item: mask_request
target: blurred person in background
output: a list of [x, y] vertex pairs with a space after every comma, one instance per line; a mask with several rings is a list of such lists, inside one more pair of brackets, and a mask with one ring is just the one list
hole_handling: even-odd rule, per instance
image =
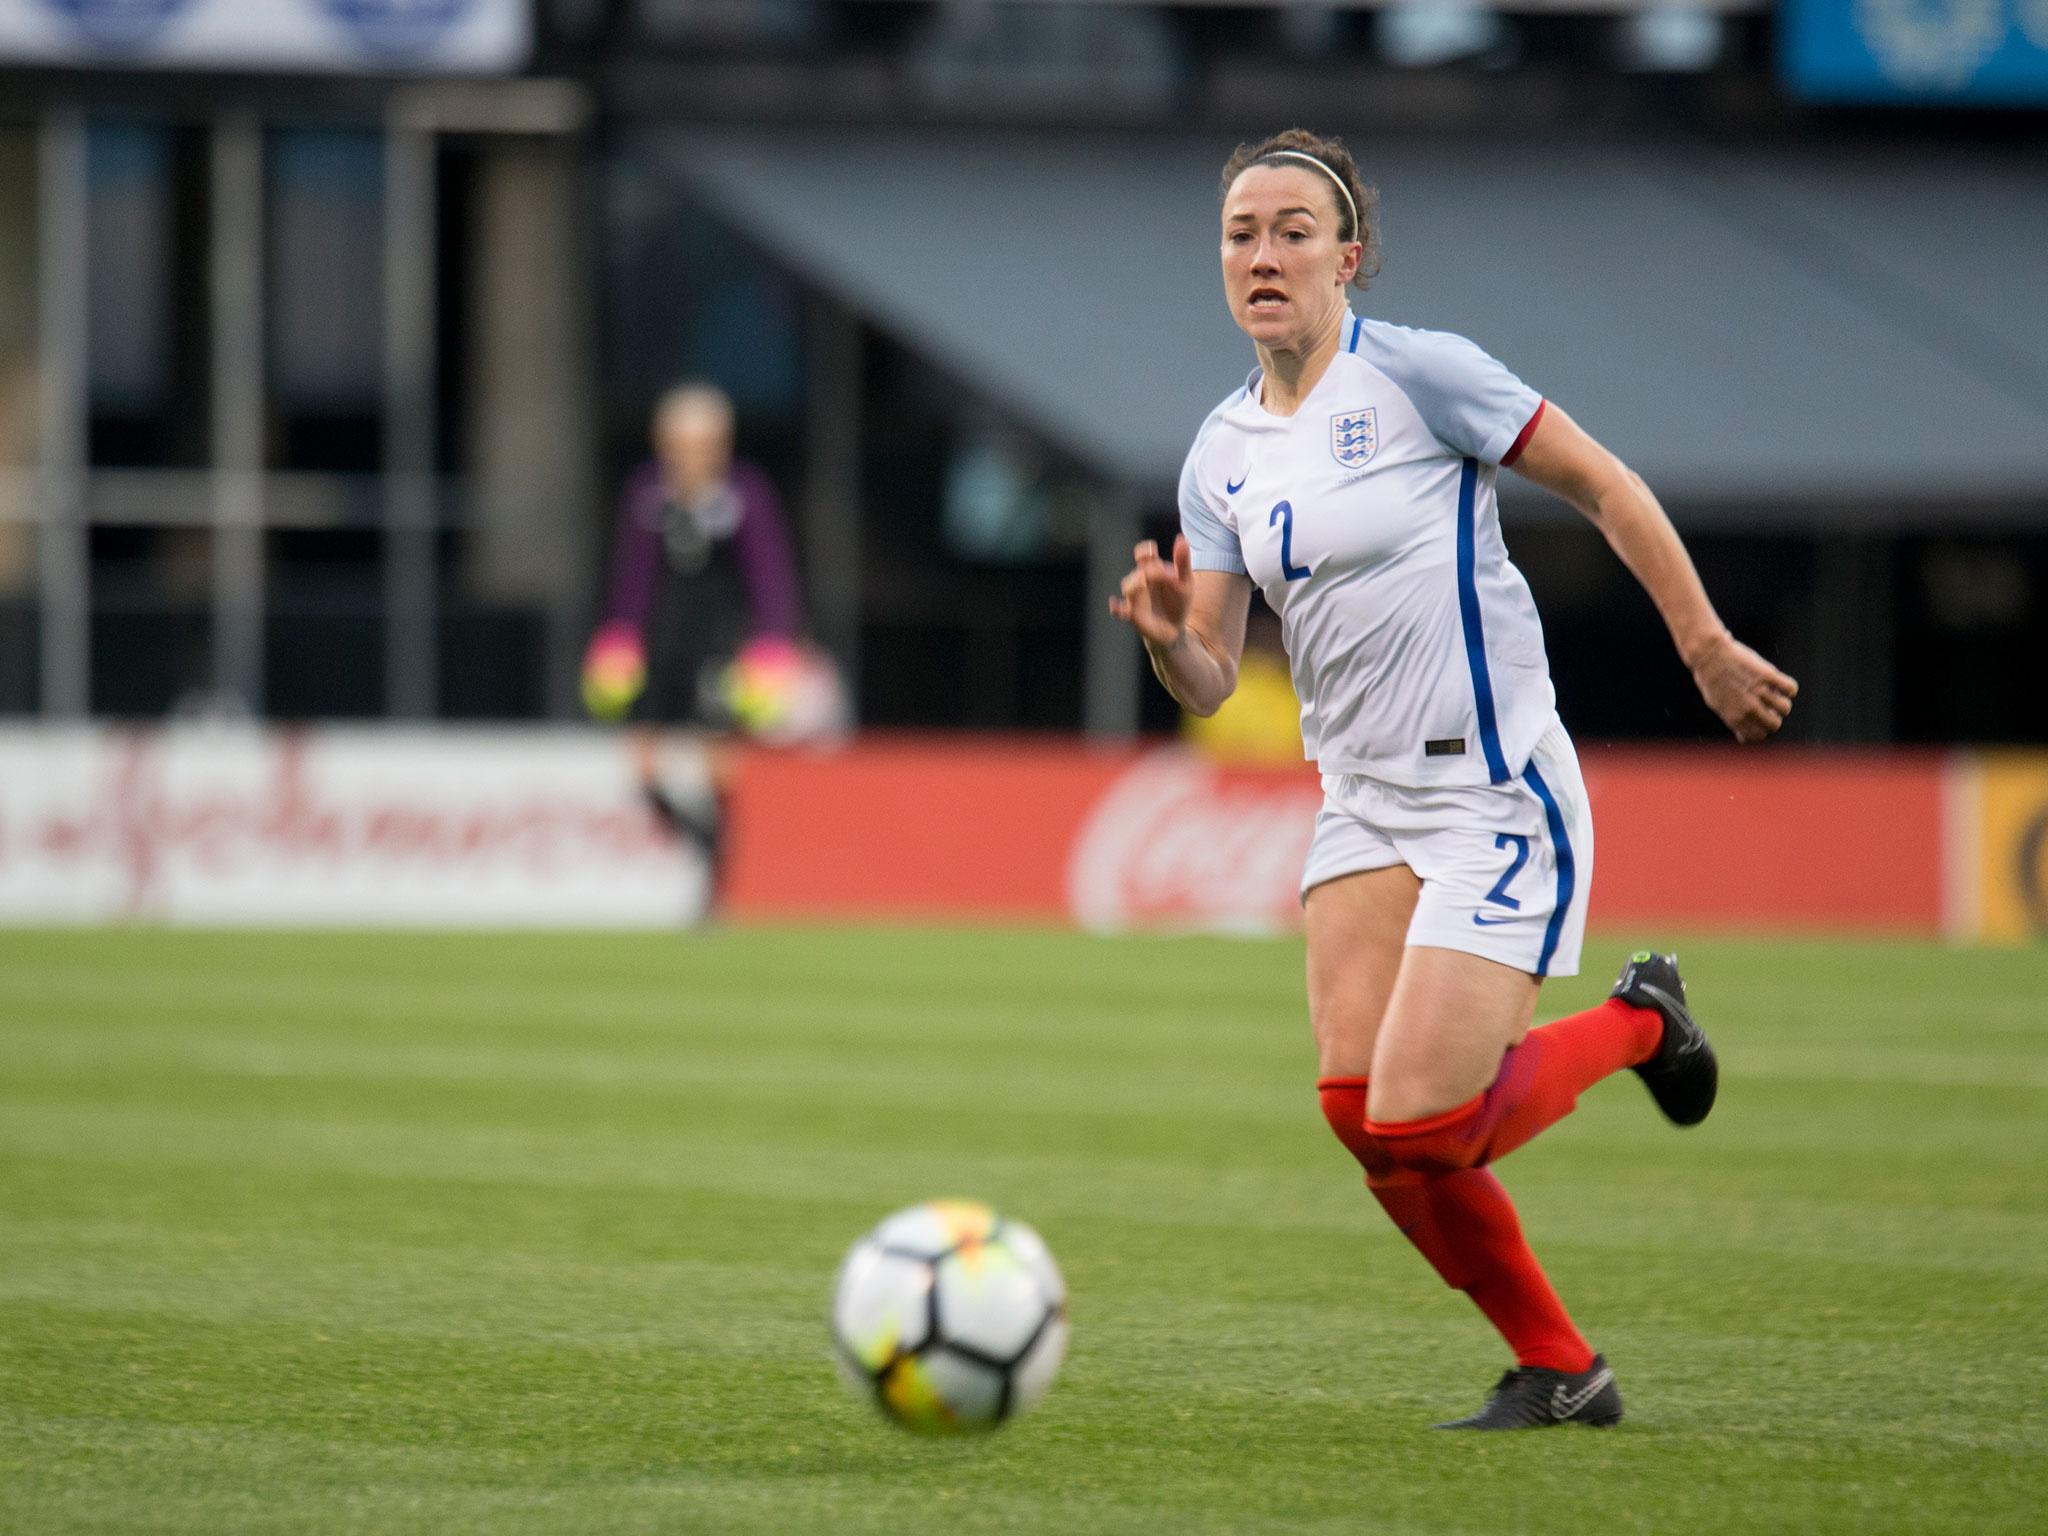
[[[665, 392], [654, 407], [650, 434], [653, 456], [628, 476], [619, 509], [605, 618], [585, 657], [585, 697], [595, 715], [630, 720], [629, 748], [634, 774], [651, 810], [667, 828], [699, 846], [709, 864], [714, 907], [724, 871], [724, 833], [739, 760], [733, 732], [749, 723], [735, 681], [744, 656], [794, 650], [800, 603], [780, 500], [764, 471], [734, 457], [735, 412], [725, 392], [710, 383], [689, 381]], [[669, 779], [664, 758], [671, 745], [700, 749], [711, 792], [709, 800], [684, 793]]]
[[1637, 952], [1602, 1005], [1532, 1029], [1542, 979], [1577, 972], [1591, 873], [1591, 817], [1574, 750], [1558, 717], [1537, 610], [1502, 541], [1494, 488], [1498, 467], [1513, 467], [1587, 516], [1653, 599], [1706, 702], [1741, 742], [1763, 741], [1783, 724], [1797, 686], [1721, 623], [1675, 530], [1642, 479], [1471, 341], [1354, 316], [1346, 290], [1365, 287], [1380, 265], [1373, 194], [1340, 141], [1292, 130], [1233, 153], [1223, 171], [1221, 270], [1231, 316], [1254, 343], [1259, 367], [1201, 425], [1179, 491], [1183, 531], [1168, 561], [1147, 541], [1109, 607], [1139, 631], [1160, 681], [1189, 712], [1213, 713], [1238, 684], [1253, 582], [1282, 620], [1307, 745], [1326, 790], [1304, 871], [1308, 998], [1323, 1114], [1390, 1218], [1450, 1286], [1465, 1291], [1511, 1347], [1516, 1361], [1478, 1411], [1439, 1428], [1493, 1430], [1618, 1423], [1624, 1411], [1613, 1373], [1578, 1331], [1524, 1239], [1513, 1203], [1489, 1166], [1569, 1113], [1581, 1091], [1624, 1067], [1638, 1072], [1661, 1112], [1676, 1125], [1698, 1124], [1713, 1106], [1719, 1073], [1671, 956]]

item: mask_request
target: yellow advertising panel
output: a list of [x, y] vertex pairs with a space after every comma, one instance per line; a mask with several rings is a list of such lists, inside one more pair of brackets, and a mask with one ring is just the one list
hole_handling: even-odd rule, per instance
[[1976, 899], [1979, 936], [1993, 942], [2018, 942], [2048, 938], [2048, 753], [1986, 753], [1979, 759], [1975, 798], [1978, 822]]
[[1212, 717], [1185, 716], [1181, 736], [1195, 749], [1217, 761], [1298, 766], [1304, 762], [1299, 706], [1284, 657], [1263, 649], [1247, 648], [1241, 660], [1236, 690]]

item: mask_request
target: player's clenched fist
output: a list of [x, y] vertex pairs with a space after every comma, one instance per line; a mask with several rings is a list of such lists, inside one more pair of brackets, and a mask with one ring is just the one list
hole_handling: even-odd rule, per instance
[[1186, 537], [1175, 537], [1171, 564], [1161, 556], [1154, 541], [1142, 541], [1134, 547], [1134, 568], [1124, 577], [1118, 594], [1109, 600], [1111, 614], [1131, 624], [1146, 642], [1169, 647], [1177, 641], [1187, 620], [1191, 591], [1191, 551]]
[[1725, 632], [1693, 662], [1691, 670], [1704, 699], [1742, 743], [1763, 741], [1781, 727], [1798, 692], [1798, 683], [1754, 650]]

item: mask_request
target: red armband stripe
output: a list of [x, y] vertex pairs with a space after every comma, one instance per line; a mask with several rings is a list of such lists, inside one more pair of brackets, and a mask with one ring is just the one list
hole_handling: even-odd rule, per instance
[[1503, 467], [1512, 467], [1523, 452], [1547, 406], [1547, 400], [1540, 400], [1536, 410], [1519, 432], [1500, 462]]

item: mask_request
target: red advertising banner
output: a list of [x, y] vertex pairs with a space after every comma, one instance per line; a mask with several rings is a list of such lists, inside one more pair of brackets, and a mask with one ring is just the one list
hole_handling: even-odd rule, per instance
[[[738, 803], [731, 902], [741, 917], [840, 916], [1068, 921], [1103, 930], [1143, 927], [1267, 930], [1298, 924], [1298, 880], [1321, 790], [1312, 770], [1224, 768], [1176, 748], [1097, 754], [1071, 744], [900, 740], [871, 741], [833, 755], [762, 755], [749, 761]], [[1729, 750], [1586, 751], [1583, 760], [1597, 831], [1592, 921], [1777, 929], [1941, 932], [1944, 918], [1944, 761], [1937, 756]]]
[[822, 753], [760, 753], [748, 758], [736, 797], [728, 896], [736, 916], [875, 916], [1055, 920], [1064, 918], [1068, 856], [1090, 813], [1113, 784], [1139, 760], [1131, 752], [1093, 753], [1066, 740], [870, 739], [854, 747]]
[[[0, 921], [334, 924], [672, 926], [692, 920], [706, 890], [703, 863], [647, 815], [619, 736], [599, 730], [60, 730], [0, 729]], [[729, 836], [728, 914], [737, 919], [1067, 922], [1104, 932], [1151, 928], [1274, 933], [1299, 925], [1298, 882], [1321, 792], [1308, 768], [1225, 767], [1176, 746], [1098, 751], [1071, 739], [869, 737], [834, 751], [756, 751], [743, 763]], [[1916, 933], [2025, 939], [2048, 908], [2048, 759], [1733, 749], [1584, 752], [1595, 825], [1592, 920], [1610, 925]], [[706, 796], [701, 761], [681, 750], [670, 765], [671, 792]]]
[[1942, 932], [1944, 919], [1944, 760], [1936, 754], [1784, 750], [1750, 751], [1732, 747], [1690, 751], [1595, 750], [1581, 757], [1595, 820], [1596, 868], [1590, 919], [1594, 923], [1666, 922], [1713, 927], [1889, 930], [1930, 934]]

